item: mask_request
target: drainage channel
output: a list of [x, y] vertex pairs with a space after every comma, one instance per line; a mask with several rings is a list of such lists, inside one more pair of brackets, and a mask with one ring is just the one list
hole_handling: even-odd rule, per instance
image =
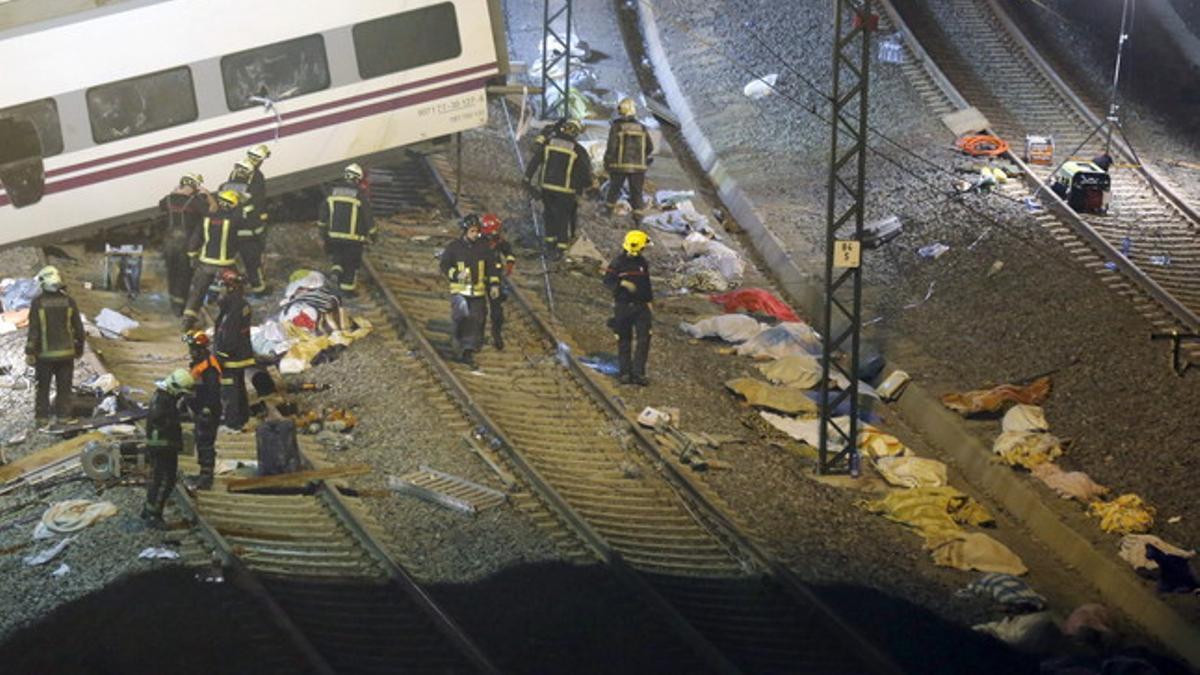
[[[446, 284], [436, 272], [435, 254], [458, 233], [444, 222], [425, 221], [385, 235], [372, 253], [369, 270], [409, 338], [466, 414], [492, 438], [507, 463], [553, 508], [604, 561], [671, 622], [712, 668], [723, 671], [855, 673], [897, 670], [713, 505], [705, 491], [659, 453], [656, 446], [574, 359], [568, 346], [547, 325], [536, 306], [514, 287], [506, 327], [506, 350], [487, 349], [476, 355], [482, 371], [474, 372], [451, 360]], [[449, 170], [442, 158], [430, 158], [406, 171], [426, 170], [451, 201], [442, 176]], [[472, 204], [471, 195], [464, 195], [462, 205]]]
[[[178, 485], [173, 496], [176, 504], [197, 529], [184, 540], [182, 555], [185, 562], [203, 569], [219, 563], [237, 586], [253, 597], [281, 631], [309, 673], [499, 672], [473, 642], [381, 545], [384, 535], [362, 505], [323, 481], [312, 494], [254, 494], [226, 491], [227, 480], [219, 475], [213, 490], [190, 493]], [[147, 338], [136, 341], [89, 338], [101, 361], [124, 385], [152, 392], [155, 379], [184, 363], [185, 350], [173, 328], [176, 319], [164, 315], [147, 322]], [[254, 433], [219, 434], [216, 446], [220, 459], [247, 462], [257, 460]], [[91, 316], [105, 302], [98, 292], [83, 290], [76, 295], [82, 309]], [[309, 468], [332, 466], [302, 437], [302, 459]], [[180, 457], [180, 471], [186, 475], [199, 472], [194, 456]], [[68, 262], [63, 271], [82, 280], [88, 271]]]

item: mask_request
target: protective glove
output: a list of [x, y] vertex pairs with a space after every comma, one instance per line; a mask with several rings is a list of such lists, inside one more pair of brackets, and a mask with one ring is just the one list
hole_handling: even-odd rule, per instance
[[32, 366], [36, 365], [37, 359], [35, 355], [31, 354], [27, 354], [25, 357], [25, 361], [27, 365]]
[[500, 290], [499, 286], [492, 286], [489, 290], [489, 297], [494, 300], [498, 299], [500, 296]]
[[630, 292], [634, 292], [637, 290], [636, 285], [633, 281], [627, 280], [621, 280], [619, 286]]

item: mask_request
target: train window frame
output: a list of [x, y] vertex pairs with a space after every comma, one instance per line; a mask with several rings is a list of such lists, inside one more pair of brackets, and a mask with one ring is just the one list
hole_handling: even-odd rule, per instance
[[[256, 47], [225, 55], [221, 57], [219, 64], [222, 85], [227, 109], [231, 112], [235, 112], [255, 107], [262, 104], [247, 99], [244, 105], [238, 105], [232, 97], [235, 92], [231, 90], [229, 78], [229, 67], [231, 60], [264, 51], [283, 48], [306, 41], [315, 42], [319, 47], [320, 63], [324, 76], [321, 86], [315, 88], [299, 90], [285, 97], [271, 100], [280, 101], [328, 89], [332, 86], [332, 76], [325, 38], [320, 32]], [[261, 95], [255, 92], [254, 96]]]
[[[461, 30], [455, 3], [449, 1], [385, 16], [356, 24], [352, 28], [352, 37], [359, 76], [365, 80], [423, 67], [460, 57], [463, 53]], [[431, 22], [438, 19], [432, 12], [443, 12], [449, 9], [449, 31], [428, 30]], [[424, 57], [411, 62], [404, 62], [402, 57], [415, 55]], [[432, 18], [427, 22], [418, 21], [420, 13]], [[401, 29], [413, 26], [406, 36]], [[380, 55], [394, 57], [386, 60], [380, 60]], [[449, 46], [451, 51], [443, 51]]]
[[[200, 119], [194, 77], [191, 66], [183, 65], [119, 80], [88, 88], [85, 92], [85, 105], [94, 143], [101, 144], [115, 142], [194, 122]], [[94, 97], [99, 91], [118, 86], [180, 73], [186, 76], [186, 97], [183, 101], [190, 105], [190, 110], [184, 110], [184, 117], [169, 120], [150, 127], [145, 127], [120, 135], [100, 135], [103, 128], [99, 126]], [[184, 93], [181, 88], [179, 92], [174, 92], [173, 97]]]
[[[38, 136], [41, 150], [41, 157], [45, 158], [61, 154], [64, 150], [63, 128], [59, 114], [57, 101], [52, 96], [0, 109], [0, 118], [10, 117], [29, 120], [34, 126]], [[48, 104], [46, 108], [50, 114], [48, 120], [49, 126], [38, 123], [41, 118], [25, 115], [12, 115], [13, 111], [40, 105]], [[48, 138], [55, 143], [47, 144], [48, 137], [44, 132], [49, 130], [55, 132]]]

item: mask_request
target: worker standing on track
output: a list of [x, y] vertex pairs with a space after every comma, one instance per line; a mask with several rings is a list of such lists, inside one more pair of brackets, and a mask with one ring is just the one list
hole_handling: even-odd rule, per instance
[[253, 169], [249, 184], [249, 193], [256, 204], [263, 220], [267, 220], [267, 211], [265, 178], [261, 170], [261, 166], [264, 160], [270, 157], [270, 151], [268, 145], [260, 144], [248, 150], [246, 159]]
[[609, 175], [609, 185], [606, 197], [606, 208], [611, 215], [615, 210], [623, 184], [628, 183], [629, 201], [635, 223], [644, 215], [643, 191], [646, 171], [652, 161], [653, 143], [647, 129], [636, 117], [636, 105], [632, 99], [626, 98], [618, 103], [618, 118], [611, 123], [604, 159], [605, 167]]
[[[234, 166], [227, 181], [220, 186], [220, 191], [232, 190], [238, 193], [242, 221], [236, 233], [237, 237], [236, 250], [244, 266], [250, 294], [256, 297], [266, 293], [267, 289], [262, 268], [266, 242], [266, 213], [262, 209], [262, 205], [251, 186], [257, 169], [249, 160], [239, 160]], [[265, 194], [262, 198], [265, 202]]]
[[39, 429], [47, 424], [50, 414], [49, 391], [52, 378], [55, 386], [54, 413], [60, 421], [70, 417], [74, 368], [74, 361], [82, 356], [85, 336], [81, 318], [76, 303], [66, 292], [58, 270], [48, 265], [38, 272], [36, 279], [42, 292], [32, 300], [29, 310], [29, 323], [25, 348], [26, 362], [35, 368], [35, 419]]
[[340, 293], [350, 295], [355, 292], [358, 271], [361, 265], [363, 252], [368, 241], [375, 241], [377, 230], [367, 193], [362, 184], [364, 173], [362, 167], [355, 163], [344, 168], [343, 178], [332, 185], [319, 210], [318, 223], [324, 242], [324, 247], [331, 260], [330, 277], [336, 280]]
[[501, 234], [502, 223], [497, 215], [489, 213], [481, 217], [481, 232], [484, 240], [492, 250], [502, 273], [498, 295], [494, 298], [489, 295], [488, 302], [488, 316], [485, 316], [485, 325], [489, 317], [491, 321], [491, 333], [493, 346], [498, 350], [503, 350], [504, 346], [502, 330], [504, 322], [504, 313], [503, 304], [507, 300], [506, 283], [515, 266], [515, 258], [511, 244]]
[[526, 170], [526, 179], [530, 186], [539, 191], [543, 202], [545, 225], [545, 245], [550, 258], [559, 258], [574, 238], [579, 196], [592, 185], [593, 180], [590, 157], [585, 148], [576, 141], [584, 129], [578, 120], [568, 119], [559, 126], [533, 156]]
[[189, 372], [182, 368], [174, 371], [165, 379], [156, 383], [156, 389], [151, 399], [145, 428], [147, 453], [151, 466], [151, 476], [147, 484], [146, 501], [140, 516], [149, 526], [161, 529], [165, 527], [162, 517], [164, 507], [177, 478], [178, 456], [183, 448], [181, 414], [185, 404], [185, 398], [192, 392], [194, 384]]
[[190, 403], [194, 425], [194, 436], [199, 472], [195, 488], [202, 490], [212, 489], [216, 456], [215, 443], [222, 412], [221, 399], [221, 384], [222, 368], [216, 357], [210, 353], [210, 338], [205, 332], [196, 331], [184, 336], [189, 349], [189, 372], [195, 384], [195, 394]]
[[226, 269], [236, 271], [235, 247], [236, 233], [242, 222], [239, 206], [240, 198], [236, 191], [221, 191], [215, 198], [209, 193], [205, 195], [209, 201], [210, 215], [206, 216], [197, 230], [189, 249], [189, 255], [196, 259], [196, 267], [191, 280], [187, 304], [183, 312], [182, 327], [184, 331], [190, 330], [196, 326], [199, 320], [199, 311], [203, 304], [213, 280]]
[[473, 369], [478, 369], [473, 355], [482, 347], [487, 299], [497, 300], [500, 296], [500, 267], [495, 252], [481, 237], [481, 223], [478, 215], [470, 214], [460, 220], [461, 235], [447, 246], [442, 254], [439, 267], [442, 275], [449, 280], [451, 299], [451, 318], [453, 325], [453, 344], [458, 360]]
[[198, 174], [185, 174], [180, 180], [177, 188], [160, 200], [159, 209], [167, 215], [167, 221], [163, 247], [163, 256], [166, 267], [168, 296], [172, 310], [177, 316], [181, 316], [186, 305], [193, 271], [189, 251], [189, 246], [209, 209], [207, 198], [208, 191], [203, 187], [203, 178]]
[[[623, 252], [614, 258], [606, 270], [603, 282], [605, 286], [612, 290], [614, 299], [614, 316], [609, 325], [618, 338], [619, 382], [625, 384], [648, 385], [645, 372], [649, 350], [651, 334], [653, 295], [648, 265], [642, 253], [648, 242], [646, 233], [639, 230], [627, 231], [623, 244]], [[631, 350], [634, 332], [638, 335], [636, 351]]]
[[252, 311], [244, 296], [244, 281], [235, 269], [225, 269], [220, 274], [221, 293], [218, 318], [215, 325], [213, 347], [221, 369], [221, 399], [224, 425], [230, 429], [240, 431], [249, 419], [248, 398], [245, 383], [245, 369], [255, 363], [250, 337]]

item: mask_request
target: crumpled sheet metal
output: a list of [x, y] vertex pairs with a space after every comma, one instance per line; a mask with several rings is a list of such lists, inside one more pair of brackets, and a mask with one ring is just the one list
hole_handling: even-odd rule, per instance
[[999, 434], [993, 445], [993, 452], [998, 455], [1010, 466], [1021, 466], [1030, 470], [1044, 463], [1052, 461], [1063, 454], [1061, 443], [1058, 438], [1051, 434], [1042, 432], [1009, 431]]
[[1155, 512], [1154, 507], [1146, 504], [1137, 494], [1127, 493], [1107, 502], [1093, 502], [1089, 507], [1089, 514], [1100, 519], [1100, 527], [1104, 532], [1121, 534], [1144, 533], [1149, 531], [1153, 525]]
[[947, 394], [942, 396], [942, 402], [948, 408], [964, 416], [984, 412], [995, 412], [1001, 410], [1008, 403], [1039, 405], [1045, 401], [1051, 391], [1051, 380], [1047, 375], [1024, 387], [1010, 384], [1005, 384], [989, 389]]
[[745, 398], [750, 405], [791, 414], [816, 414], [818, 410], [817, 404], [800, 389], [776, 386], [750, 378], [736, 378], [724, 382], [727, 388]]

